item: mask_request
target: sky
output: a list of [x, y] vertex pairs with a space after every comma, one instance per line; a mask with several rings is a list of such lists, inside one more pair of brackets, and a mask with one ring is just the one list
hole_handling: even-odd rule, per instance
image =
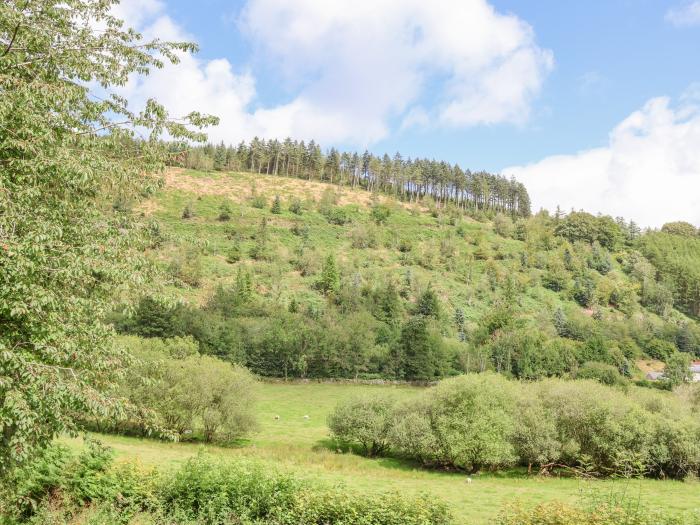
[[631, 219], [644, 226], [657, 227], [671, 220], [685, 220], [700, 226], [700, 0], [592, 0], [586, 3], [549, 0], [208, 0], [123, 0], [116, 12], [147, 37], [196, 41], [200, 53], [144, 77], [133, 78], [122, 91], [136, 106], [156, 96], [176, 116], [196, 110], [218, 115], [222, 123], [208, 132], [211, 140], [235, 144], [253, 137], [314, 139], [323, 146], [440, 159], [468, 168], [514, 176], [528, 187], [534, 208], [580, 209]]

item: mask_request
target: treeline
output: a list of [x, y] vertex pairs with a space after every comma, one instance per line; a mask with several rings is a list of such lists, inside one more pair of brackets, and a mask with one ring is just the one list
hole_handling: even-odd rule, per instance
[[700, 406], [700, 393], [697, 389], [667, 394], [636, 388], [630, 392], [585, 381], [548, 380], [534, 383], [511, 382], [495, 374], [471, 374], [444, 381], [414, 398], [399, 403], [385, 394], [356, 398], [340, 403], [329, 417], [328, 422], [332, 434], [342, 443], [355, 446], [368, 455], [385, 455], [409, 458], [431, 467], [463, 469], [472, 472], [501, 469], [519, 465], [545, 473], [563, 470], [581, 476], [644, 476], [683, 478], [697, 476], [700, 471], [700, 421], [693, 414]]
[[242, 142], [235, 147], [223, 144], [195, 147], [173, 156], [173, 165], [200, 170], [245, 171], [302, 178], [386, 193], [402, 200], [412, 202], [431, 196], [438, 204], [452, 203], [459, 208], [476, 212], [502, 212], [515, 216], [528, 217], [531, 212], [530, 198], [524, 185], [514, 180], [482, 171], [472, 172], [446, 162], [426, 159], [404, 159], [398, 152], [392, 157], [386, 154], [380, 157], [367, 152], [340, 152], [333, 147], [325, 153], [312, 139], [308, 144], [288, 138], [281, 142], [277, 140], [262, 140], [255, 138], [248, 144]]

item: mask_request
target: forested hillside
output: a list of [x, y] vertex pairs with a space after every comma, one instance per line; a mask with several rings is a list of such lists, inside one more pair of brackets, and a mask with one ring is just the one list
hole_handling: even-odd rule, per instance
[[210, 145], [193, 148], [174, 156], [174, 165], [198, 170], [235, 171], [291, 176], [308, 180], [315, 180], [388, 194], [405, 201], [413, 202], [429, 196], [443, 204], [450, 202], [459, 208], [472, 213], [477, 212], [501, 211], [514, 215], [526, 217], [531, 213], [529, 196], [524, 186], [517, 181], [482, 171], [472, 172], [446, 162], [424, 159], [406, 159], [398, 152], [392, 158], [388, 154], [378, 157], [366, 151], [362, 154], [355, 152], [340, 152], [332, 147], [325, 155], [313, 139], [307, 144], [288, 138], [282, 142], [275, 140], [266, 141], [255, 138], [248, 144], [242, 142], [236, 147], [226, 146], [222, 143], [216, 146]]
[[[134, 316], [114, 315], [119, 331], [146, 337], [191, 336], [201, 351], [244, 366], [259, 375], [279, 377], [431, 380], [463, 372], [491, 370], [524, 379], [554, 376], [594, 378], [613, 385], [644, 377], [637, 364], [662, 370], [669, 361], [682, 382], [689, 359], [700, 354], [700, 328], [698, 321], [697, 231], [691, 226], [680, 235], [671, 224], [665, 231], [643, 233], [632, 223], [582, 212], [529, 215], [507, 207], [471, 205], [471, 198], [443, 199], [441, 192], [396, 199], [387, 183], [372, 182], [362, 175], [353, 189], [352, 169], [340, 178], [327, 169], [297, 178], [262, 174], [257, 171], [285, 172], [285, 160], [250, 161], [254, 173], [171, 170], [162, 191], [136, 207], [157, 226], [158, 240], [151, 253], [171, 278], [170, 296], [184, 300], [176, 305], [146, 295], [137, 302]], [[320, 164], [333, 163], [329, 154]]]

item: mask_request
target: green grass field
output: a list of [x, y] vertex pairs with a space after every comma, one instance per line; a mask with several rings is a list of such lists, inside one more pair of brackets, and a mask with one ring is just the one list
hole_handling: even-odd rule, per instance
[[[646, 505], [672, 512], [700, 510], [700, 483], [694, 482], [648, 480], [584, 481], [574, 479], [529, 477], [519, 471], [475, 476], [471, 484], [467, 484], [465, 474], [424, 470], [408, 463], [386, 458], [370, 459], [347, 453], [338, 453], [330, 446], [325, 416], [339, 400], [361, 393], [381, 391], [389, 395], [406, 397], [416, 394], [420, 389], [412, 387], [378, 386], [343, 384], [320, 384], [264, 383], [259, 386], [258, 417], [260, 430], [248, 440], [238, 446], [229, 448], [211, 447], [189, 443], [166, 443], [153, 440], [102, 435], [99, 439], [116, 450], [118, 458], [137, 459], [145, 464], [166, 468], [182, 462], [204, 448], [210, 453], [224, 457], [251, 457], [269, 463], [280, 469], [288, 469], [305, 478], [333, 484], [342, 484], [359, 492], [396, 491], [406, 494], [428, 493], [448, 501], [453, 511], [456, 523], [488, 523], [505, 504], [517, 501], [530, 505], [549, 500], [573, 501], [578, 498], [600, 497], [610, 493], [619, 494], [625, 491], [631, 499], [641, 499]], [[72, 446], [81, 447], [80, 439], [66, 440]]]

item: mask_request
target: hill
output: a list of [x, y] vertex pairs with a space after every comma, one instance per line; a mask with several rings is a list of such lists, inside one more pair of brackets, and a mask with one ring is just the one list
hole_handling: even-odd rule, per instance
[[[263, 376], [430, 380], [466, 371], [491, 369], [527, 380], [547, 376], [586, 376], [610, 383], [643, 376], [635, 363], [641, 359], [665, 361], [678, 354], [685, 358], [700, 355], [700, 328], [697, 322], [697, 282], [692, 254], [700, 240], [665, 232], [640, 233], [632, 223], [582, 213], [519, 217], [494, 211], [473, 213], [448, 201], [443, 204], [431, 198], [409, 203], [381, 193], [317, 181], [255, 173], [213, 172], [173, 169], [166, 174], [164, 187], [136, 208], [157, 226], [158, 238], [151, 252], [171, 278], [170, 294], [186, 302], [174, 307], [142, 297], [133, 318], [114, 318], [120, 331], [145, 336], [193, 336], [203, 351], [245, 366]], [[671, 260], [668, 243], [687, 247], [684, 253]]]

